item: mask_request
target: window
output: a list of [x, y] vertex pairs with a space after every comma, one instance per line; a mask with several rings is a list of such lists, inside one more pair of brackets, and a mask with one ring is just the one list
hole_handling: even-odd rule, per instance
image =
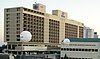
[[22, 46], [20, 44], [17, 46]]
[[11, 49], [11, 45], [8, 45], [8, 49]]
[[6, 21], [7, 24], [11, 23], [9, 22], [11, 21]]
[[90, 52], [98, 52], [98, 49], [84, 49], [72, 48], [61, 48], [61, 50], [72, 51], [79, 51]]
[[8, 35], [6, 35], [6, 37], [11, 37]]
[[33, 12], [36, 13], [36, 11]]
[[17, 11], [20, 11], [20, 8], [17, 8]]
[[9, 12], [10, 10], [11, 9], [6, 9], [6, 12]]
[[17, 16], [20, 16], [20, 13], [17, 13]]
[[17, 39], [17, 41], [20, 41], [20, 39]]
[[20, 20], [17, 20], [16, 23], [20, 23]]
[[24, 28], [24, 31], [28, 29]]
[[9, 41], [11, 39], [6, 39], [6, 41]]
[[20, 17], [17, 17], [17, 19], [20, 19]]
[[98, 52], [98, 49], [95, 49], [95, 52]]
[[24, 25], [25, 28], [27, 25]]
[[94, 49], [92, 49], [92, 52], [94, 52]]
[[10, 14], [6, 14], [7, 18]]
[[88, 49], [85, 49], [85, 51], [88, 51]]
[[6, 30], [9, 30], [11, 28], [6, 28]]
[[9, 20], [11, 18], [8, 17], [5, 19]]
[[20, 31], [16, 31], [16, 34], [20, 34]]
[[17, 35], [17, 37], [20, 37], [20, 35]]
[[20, 30], [20, 28], [17, 28], [17, 30]]
[[20, 24], [16, 24], [16, 26], [20, 26]]
[[9, 32], [6, 32], [6, 34], [9, 34]]
[[79, 51], [82, 51], [80, 48]]
[[66, 50], [66, 48], [63, 49]]
[[83, 48], [82, 51], [85, 51]]

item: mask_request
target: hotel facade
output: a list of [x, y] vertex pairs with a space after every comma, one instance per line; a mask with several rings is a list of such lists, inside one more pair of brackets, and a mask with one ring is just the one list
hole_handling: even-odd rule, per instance
[[32, 38], [30, 42], [41, 43], [59, 43], [65, 38], [83, 38], [83, 30], [84, 24], [80, 22], [70, 19], [69, 20], [67, 16], [69, 15], [67, 13], [59, 10], [54, 10], [53, 9], [52, 14], [50, 14], [46, 13], [46, 6], [41, 4], [36, 4], [38, 3], [34, 4], [33, 5], [33, 9], [31, 9], [23, 7], [6, 8], [4, 10], [4, 40], [5, 42], [14, 41], [20, 41], [20, 33], [23, 31], [27, 31], [31, 32], [32, 36]]

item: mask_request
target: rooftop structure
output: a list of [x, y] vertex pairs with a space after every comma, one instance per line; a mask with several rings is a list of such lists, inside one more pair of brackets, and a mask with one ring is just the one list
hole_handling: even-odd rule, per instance
[[71, 41], [69, 42], [100, 42], [100, 38], [67, 38]]

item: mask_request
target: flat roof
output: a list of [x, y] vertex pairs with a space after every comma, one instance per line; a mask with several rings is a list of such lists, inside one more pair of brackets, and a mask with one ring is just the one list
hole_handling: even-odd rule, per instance
[[71, 41], [69, 42], [100, 42], [100, 38], [67, 38]]

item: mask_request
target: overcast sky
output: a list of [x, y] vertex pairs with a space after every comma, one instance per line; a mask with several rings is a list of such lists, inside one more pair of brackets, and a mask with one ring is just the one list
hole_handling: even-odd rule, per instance
[[[13, 7], [18, 7], [23, 6], [29, 8], [33, 9], [32, 8], [32, 6], [35, 2], [40, 3], [46, 5], [46, 11], [47, 13], [51, 13], [52, 10], [57, 9], [64, 11], [68, 13], [68, 18], [79, 21], [83, 23], [84, 23], [84, 25], [89, 27], [93, 29], [95, 30], [93, 31], [97, 31], [100, 36], [100, 27], [99, 29], [100, 21], [100, 0], [1, 0], [0, 3], [0, 39], [3, 39], [3, 34], [4, 28], [3, 30], [4, 24], [3, 25], [4, 19], [4, 15], [3, 17], [4, 13], [4, 8]], [[0, 40], [0, 41], [4, 41], [2, 40]]]

